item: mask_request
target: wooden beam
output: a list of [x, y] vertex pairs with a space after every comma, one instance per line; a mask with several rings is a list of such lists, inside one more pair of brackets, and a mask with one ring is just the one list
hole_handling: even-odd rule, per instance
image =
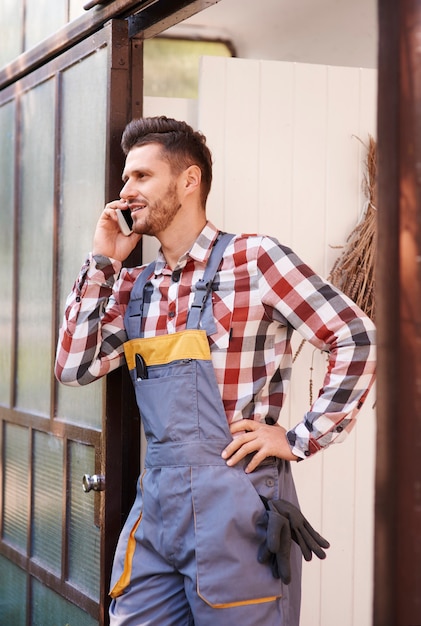
[[[153, 2], [145, 10], [134, 15], [129, 18], [129, 34], [131, 37], [141, 33], [144, 39], [156, 36], [173, 25], [182, 21], [194, 14], [221, 0], [203, 0], [199, 3], [192, 3], [191, 0], [178, 0], [178, 3], [173, 0], [161, 0], [158, 2]], [[196, 4], [195, 8], [191, 5]]]
[[373, 626], [402, 626], [421, 624], [421, 59], [419, 55], [421, 36], [421, 0], [379, 0], [378, 167], [378, 214], [377, 317], [379, 347], [378, 362], [377, 440], [374, 603]]

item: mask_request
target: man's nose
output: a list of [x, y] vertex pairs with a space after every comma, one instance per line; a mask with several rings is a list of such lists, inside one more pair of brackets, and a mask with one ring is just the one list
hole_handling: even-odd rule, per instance
[[124, 185], [120, 192], [120, 198], [127, 201], [129, 199], [133, 197], [135, 197], [136, 193], [134, 188], [131, 186], [129, 181], [127, 181]]

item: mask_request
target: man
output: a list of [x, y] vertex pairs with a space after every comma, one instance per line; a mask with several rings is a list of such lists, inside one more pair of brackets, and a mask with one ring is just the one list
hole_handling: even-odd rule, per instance
[[[60, 382], [77, 386], [89, 383], [127, 361], [148, 441], [145, 469], [139, 481], [137, 498], [122, 532], [116, 553], [112, 578], [110, 619], [113, 626], [181, 626], [186, 625], [299, 626], [301, 552], [290, 536], [299, 544], [307, 559], [328, 545], [300, 516], [289, 462], [308, 457], [349, 433], [374, 377], [373, 324], [354, 304], [312, 272], [293, 252], [267, 236], [222, 234], [207, 220], [205, 208], [212, 178], [211, 156], [204, 137], [185, 123], [162, 117], [133, 120], [126, 128], [121, 143], [126, 156], [120, 199], [107, 204], [98, 222], [91, 252], [69, 297], [60, 334], [55, 371]], [[323, 388], [309, 412], [288, 433], [278, 420], [292, 369], [290, 338], [294, 329], [330, 358]], [[155, 264], [122, 270], [121, 265], [144, 234], [157, 237], [161, 245]], [[134, 231], [128, 236], [121, 234], [116, 213], [125, 208], [130, 209]]]

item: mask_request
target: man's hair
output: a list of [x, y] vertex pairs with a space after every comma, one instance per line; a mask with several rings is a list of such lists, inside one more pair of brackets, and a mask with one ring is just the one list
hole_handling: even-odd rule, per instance
[[206, 144], [206, 138], [200, 131], [194, 131], [192, 127], [185, 122], [163, 116], [134, 119], [126, 127], [122, 136], [121, 145], [125, 156], [133, 148], [153, 143], [158, 144], [162, 147], [162, 156], [167, 159], [173, 171], [181, 172], [192, 165], [197, 165], [201, 171], [201, 199], [204, 206], [211, 187], [212, 177], [212, 160], [211, 153]]

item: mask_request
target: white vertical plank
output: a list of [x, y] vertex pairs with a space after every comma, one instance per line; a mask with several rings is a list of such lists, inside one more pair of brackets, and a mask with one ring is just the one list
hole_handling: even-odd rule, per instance
[[226, 79], [227, 91], [226, 103], [225, 162], [225, 224], [228, 231], [235, 232], [256, 232], [258, 223], [257, 215], [259, 170], [259, 104], [260, 74], [258, 61], [237, 59], [228, 59]]
[[[296, 253], [317, 272], [323, 272], [325, 243], [326, 160], [327, 104], [327, 71], [326, 67], [294, 64], [292, 180], [292, 196], [291, 215], [292, 231], [291, 244]], [[314, 394], [318, 391], [323, 377], [322, 370], [325, 364], [322, 356], [309, 345], [305, 345], [294, 366], [291, 405], [291, 416], [293, 424], [301, 420], [309, 407], [308, 381], [312, 375]], [[321, 456], [297, 465], [294, 469], [301, 506], [310, 521], [320, 532], [324, 533], [322, 504], [323, 474], [323, 460]], [[303, 596], [301, 624], [320, 624], [322, 590], [321, 583], [325, 565], [315, 561], [303, 564]]]
[[374, 541], [374, 504], [375, 500], [376, 422], [373, 407], [375, 399], [375, 388], [372, 389], [358, 418], [358, 424], [356, 428], [355, 463], [355, 527], [353, 609], [354, 619], [353, 626], [372, 626], [372, 612], [374, 561], [373, 545]]
[[351, 433], [345, 444], [332, 445], [330, 449], [324, 452], [323, 465], [323, 526], [327, 536], [331, 541], [331, 546], [328, 557], [323, 567], [321, 624], [328, 626], [334, 626], [339, 623], [343, 626], [351, 626], [353, 622], [353, 564], [354, 536], [354, 485], [355, 433]]
[[292, 196], [293, 110], [294, 64], [270, 61], [260, 61], [260, 112], [259, 151], [259, 204], [258, 227], [259, 232], [277, 237], [282, 244], [291, 245], [292, 233], [292, 222], [291, 218]]
[[[356, 482], [355, 523], [355, 534], [356, 538], [354, 554], [354, 626], [371, 626], [372, 620], [372, 608], [374, 561], [373, 545], [374, 541], [374, 517], [376, 441], [376, 427], [375, 412], [373, 408], [375, 400], [375, 388], [373, 388], [359, 416], [356, 434], [356, 461], [355, 478]], [[368, 134], [376, 138], [377, 86], [377, 73], [373, 70], [360, 70], [360, 99], [359, 122], [359, 135], [364, 141], [368, 142]], [[365, 152], [360, 145], [361, 156]], [[364, 199], [361, 194], [361, 204]]]
[[[328, 67], [327, 125], [326, 148], [326, 240], [324, 274], [328, 274], [336, 258], [343, 251], [334, 251], [328, 246], [345, 243], [347, 237], [356, 224], [358, 215], [359, 181], [358, 147], [352, 137], [358, 125], [359, 87], [358, 71], [351, 68], [336, 68]], [[350, 436], [345, 446], [335, 446], [325, 453], [323, 466], [323, 517], [327, 535], [333, 538], [328, 560], [323, 568], [323, 581], [321, 619], [322, 624], [335, 624], [338, 620], [338, 606], [331, 598], [341, 598], [340, 611], [340, 623], [344, 626], [351, 626], [353, 622], [353, 604], [352, 600], [353, 572], [355, 479], [354, 472], [355, 446], [355, 436]]]
[[360, 136], [363, 137], [370, 133], [375, 139], [377, 128], [377, 74], [376, 70], [368, 69], [359, 69], [360, 79], [360, 111], [359, 120], [360, 124], [359, 129]]
[[[313, 402], [322, 384], [326, 365], [326, 357], [309, 344], [305, 343], [293, 366], [291, 393], [291, 409], [290, 428], [301, 420], [310, 407], [310, 398], [309, 381], [312, 380], [313, 388]], [[293, 465], [293, 472], [302, 511], [315, 529], [327, 538], [332, 540], [324, 526], [323, 496], [323, 477], [324, 457], [322, 453], [304, 461]], [[326, 562], [315, 558], [310, 563], [303, 561], [302, 601], [300, 626], [320, 626], [322, 583]], [[300, 343], [301, 339], [297, 336], [294, 344]]]
[[213, 161], [213, 179], [211, 191], [207, 203], [207, 216], [217, 227], [226, 229], [225, 220], [225, 186], [226, 182], [225, 169], [226, 156], [225, 151], [225, 139], [226, 117], [225, 112], [226, 90], [226, 72], [227, 62], [226, 58], [210, 57], [203, 57], [200, 64], [199, 81], [198, 127], [206, 136], [208, 145], [212, 153]]
[[360, 187], [360, 194], [361, 198], [360, 203], [362, 209], [366, 200], [366, 195], [364, 192], [364, 188], [366, 172], [364, 166], [370, 135], [376, 140], [377, 124], [377, 74], [375, 70], [359, 69], [360, 83], [359, 123], [358, 138], [360, 138], [359, 147], [359, 158], [361, 165], [360, 176], [361, 180]]
[[293, 249], [315, 270], [323, 274], [324, 266], [323, 261], [324, 255], [326, 180], [326, 143], [327, 121], [327, 68], [323, 66], [300, 65], [295, 64], [294, 121], [293, 186]]
[[359, 107], [360, 91], [359, 70], [354, 68], [346, 68], [328, 67], [328, 127], [326, 160], [327, 158], [326, 209], [326, 263], [324, 273], [325, 277], [329, 274], [335, 261], [341, 254], [343, 250], [334, 246], [344, 246], [349, 235], [356, 226], [361, 211], [360, 200], [360, 177], [361, 163], [359, 159], [360, 155], [360, 143], [355, 137], [359, 124]]

